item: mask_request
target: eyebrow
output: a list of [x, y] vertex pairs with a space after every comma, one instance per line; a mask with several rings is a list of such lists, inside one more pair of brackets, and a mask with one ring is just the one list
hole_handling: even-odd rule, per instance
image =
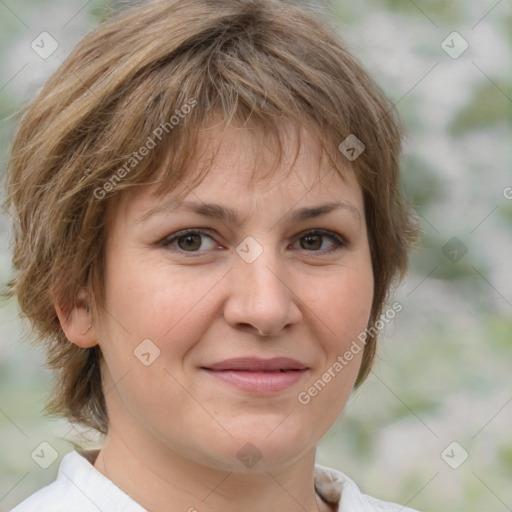
[[[212, 218], [231, 223], [240, 226], [243, 222], [236, 211], [227, 207], [213, 203], [188, 201], [179, 203], [173, 202], [167, 205], [159, 205], [149, 210], [140, 217], [136, 222], [138, 224], [146, 221], [153, 216], [169, 212], [175, 210], [184, 210], [192, 212], [208, 218]], [[355, 206], [348, 202], [342, 201], [335, 201], [316, 206], [301, 208], [288, 213], [283, 217], [298, 222], [325, 215], [337, 209], [343, 209], [349, 212], [361, 223], [361, 213]]]

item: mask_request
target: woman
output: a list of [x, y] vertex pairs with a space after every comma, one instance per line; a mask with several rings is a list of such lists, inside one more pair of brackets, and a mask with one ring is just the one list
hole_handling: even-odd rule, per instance
[[370, 371], [388, 290], [407, 268], [407, 250], [416, 235], [416, 223], [399, 192], [400, 127], [392, 105], [324, 23], [298, 6], [275, 0], [154, 0], [110, 20], [84, 39], [45, 85], [24, 116], [14, 142], [8, 176], [8, 204], [15, 219], [14, 265], [17, 271], [10, 287], [47, 347], [49, 364], [58, 375], [49, 410], [106, 435], [100, 451], [72, 452], [63, 458], [57, 479], [14, 508], [15, 512], [68, 510], [139, 511], [330, 511], [411, 510], [366, 496], [344, 473], [315, 464], [315, 446], [339, 416], [354, 386], [360, 385]]

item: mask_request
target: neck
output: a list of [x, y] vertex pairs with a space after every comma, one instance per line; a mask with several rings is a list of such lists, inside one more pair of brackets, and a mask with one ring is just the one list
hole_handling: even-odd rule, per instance
[[314, 476], [315, 450], [310, 450], [287, 467], [276, 470], [264, 470], [241, 473], [213, 468], [188, 459], [173, 451], [165, 448], [155, 451], [131, 442], [128, 438], [111, 429], [93, 466], [149, 512], [174, 511], [201, 512], [231, 512], [243, 510], [249, 512], [327, 512], [333, 510], [315, 493]]

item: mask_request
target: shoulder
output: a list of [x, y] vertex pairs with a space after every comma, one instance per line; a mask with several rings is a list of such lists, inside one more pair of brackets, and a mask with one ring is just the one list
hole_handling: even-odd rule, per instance
[[337, 505], [337, 512], [418, 512], [410, 508], [401, 505], [383, 501], [362, 493], [356, 483], [350, 478], [339, 470], [316, 464], [315, 467], [315, 485], [319, 493], [328, 501]]
[[57, 512], [69, 510], [72, 505], [83, 507], [80, 510], [88, 511], [89, 509], [84, 507], [83, 501], [84, 497], [77, 486], [73, 484], [73, 480], [80, 476], [83, 471], [80, 456], [75, 452], [71, 452], [64, 456], [59, 467], [57, 478], [54, 482], [42, 488], [35, 492], [15, 507], [11, 512]]
[[69, 507], [69, 500], [62, 497], [67, 493], [60, 482], [56, 480], [52, 483], [42, 488], [35, 492], [15, 507], [11, 512], [33, 512], [37, 511], [44, 512], [57, 512], [64, 511], [67, 505]]
[[122, 511], [127, 512], [145, 512], [145, 510], [136, 503], [109, 480], [99, 473], [88, 460], [77, 452], [70, 452], [64, 456], [60, 464], [56, 480], [50, 484], [40, 489], [31, 495], [14, 508], [10, 512], [70, 512], [97, 512], [101, 510], [112, 512]]

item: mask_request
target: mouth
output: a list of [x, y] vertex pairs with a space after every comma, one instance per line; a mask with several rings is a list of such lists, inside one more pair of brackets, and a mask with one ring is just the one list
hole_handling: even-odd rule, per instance
[[296, 360], [282, 357], [269, 359], [247, 358], [235, 358], [201, 367], [204, 372], [226, 384], [246, 392], [258, 394], [270, 394], [280, 392], [292, 386], [300, 380], [308, 370], [308, 366]]

